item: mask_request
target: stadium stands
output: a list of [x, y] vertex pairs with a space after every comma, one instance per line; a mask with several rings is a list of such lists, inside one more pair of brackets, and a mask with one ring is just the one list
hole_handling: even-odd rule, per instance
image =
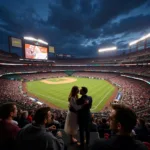
[[113, 84], [119, 85], [120, 88], [119, 89], [123, 94], [122, 102], [128, 105], [136, 110], [144, 108], [150, 106], [150, 102], [148, 101], [150, 92], [150, 86], [148, 84], [141, 81], [131, 79], [124, 77], [121, 76], [117, 74], [101, 73], [82, 72], [81, 72], [79, 73], [74, 73], [73, 76], [84, 77], [93, 77], [98, 78], [105, 79], [109, 81]]
[[20, 72], [24, 73], [23, 72], [33, 71], [38, 72], [51, 72], [52, 70], [57, 71], [65, 71], [69, 70], [76, 71], [91, 71], [108, 72], [113, 72], [124, 73], [128, 73], [136, 75], [150, 76], [150, 66], [109, 66], [111, 67], [103, 66], [72, 66], [74, 67], [70, 66], [36, 66], [32, 65], [32, 66], [23, 65], [23, 67], [19, 65], [20, 66], [13, 66], [15, 65], [10, 66], [6, 65], [0, 65], [0, 74], [11, 73]]
[[[91, 59], [74, 59], [70, 60], [58, 59], [56, 58], [51, 61], [53, 62], [32, 62], [29, 60], [21, 60], [18, 56], [9, 54], [4, 52], [0, 52], [0, 105], [7, 102], [16, 102], [19, 109], [18, 115], [15, 119], [20, 127], [22, 127], [19, 123], [21, 119], [19, 115], [24, 116], [21, 110], [31, 112], [32, 110], [32, 118], [35, 110], [39, 108], [47, 106], [47, 104], [40, 103], [40, 104], [37, 103], [38, 99], [37, 97], [35, 102], [23, 89], [23, 82], [30, 80], [37, 80], [56, 77], [61, 77], [68, 76], [65, 71], [72, 70], [72, 76], [89, 78], [89, 77], [102, 79], [107, 80], [111, 83], [118, 87], [120, 93], [122, 93], [122, 97], [119, 102], [127, 105], [134, 110], [139, 118], [143, 118], [146, 122], [146, 132], [149, 132], [150, 126], [150, 84], [147, 83], [140, 80], [131, 79], [120, 75], [125, 75], [139, 78], [143, 80], [150, 81], [150, 52], [148, 48], [147, 50], [129, 54], [124, 56], [117, 56], [112, 58], [98, 59], [99, 58]], [[94, 137], [90, 142], [93, 143], [93, 142], [100, 137], [98, 136], [109, 139], [112, 135], [111, 131], [109, 130], [110, 120], [109, 115], [111, 111], [109, 107], [105, 107], [101, 112], [94, 113], [92, 114], [93, 120], [94, 125], [96, 125], [98, 132], [93, 132], [91, 127], [91, 136]], [[54, 108], [52, 108], [52, 113], [54, 114], [55, 126], [57, 122], [61, 126], [57, 128], [57, 130], [61, 128], [63, 132], [67, 111]], [[67, 134], [63, 133], [63, 137], [66, 145], [70, 144], [69, 143], [69, 139]], [[137, 136], [134, 135], [135, 138], [140, 139], [137, 130], [135, 129]], [[143, 142], [150, 142], [148, 138]], [[137, 62], [142, 62], [142, 64], [138, 64]], [[136, 128], [141, 125], [137, 124]], [[129, 63], [126, 66], [125, 63]]]

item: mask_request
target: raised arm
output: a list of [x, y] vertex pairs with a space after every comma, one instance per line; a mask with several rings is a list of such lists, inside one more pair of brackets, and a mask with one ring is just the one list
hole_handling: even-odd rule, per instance
[[81, 109], [82, 107], [82, 105], [77, 105], [76, 100], [73, 98], [71, 98], [70, 103], [71, 107], [72, 107], [77, 111]]

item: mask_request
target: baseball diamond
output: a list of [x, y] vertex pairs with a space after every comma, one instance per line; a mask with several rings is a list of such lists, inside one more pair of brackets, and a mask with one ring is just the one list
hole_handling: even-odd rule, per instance
[[108, 82], [109, 81], [98, 79], [83, 78], [71, 77], [64, 77], [60, 78], [53, 78], [35, 81], [31, 81], [26, 83], [26, 88], [28, 92], [28, 94], [32, 94], [32, 96], [36, 96], [38, 98], [42, 101], [52, 106], [63, 109], [68, 109], [68, 97], [70, 90], [72, 86], [76, 85], [80, 87], [85, 86], [87, 87], [89, 91], [88, 94], [89, 95], [93, 97], [93, 102], [92, 111], [94, 112], [99, 111], [107, 105], [111, 100], [115, 98], [117, 92], [117, 88], [113, 85]]

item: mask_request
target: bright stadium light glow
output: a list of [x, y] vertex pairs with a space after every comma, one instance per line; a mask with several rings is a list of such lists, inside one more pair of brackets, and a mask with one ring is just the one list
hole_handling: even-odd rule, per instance
[[41, 43], [48, 45], [48, 43], [40, 39], [37, 39], [38, 42]]
[[101, 47], [98, 51], [100, 52], [111, 51], [117, 50], [117, 47], [110, 47], [108, 48], [102, 48], [101, 50]]
[[32, 37], [24, 37], [25, 40], [34, 41], [36, 41], [43, 44], [48, 45], [48, 43], [40, 39], [36, 39]]
[[24, 37], [25, 40], [36, 41], [36, 39], [32, 37]]
[[137, 40], [133, 41], [129, 43], [129, 46], [131, 46], [138, 43], [139, 42], [144, 40], [150, 37], [150, 33], [146, 35]]

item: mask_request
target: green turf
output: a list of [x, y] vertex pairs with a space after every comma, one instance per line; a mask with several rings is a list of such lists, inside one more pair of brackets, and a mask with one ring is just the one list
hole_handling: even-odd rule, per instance
[[[43, 83], [39, 81], [35, 81], [27, 82], [27, 87], [28, 91], [32, 93], [40, 98], [48, 101], [64, 109], [68, 109], [68, 96], [72, 87], [72, 86], [76, 85], [80, 87], [85, 86], [88, 88], [88, 95], [92, 96], [93, 100], [92, 111], [95, 112], [101, 110], [114, 91], [116, 89], [111, 84], [104, 80], [91, 79], [85, 78], [77, 78], [77, 80], [75, 82], [71, 83], [52, 85]], [[58, 80], [54, 78], [53, 81], [54, 81]]]

